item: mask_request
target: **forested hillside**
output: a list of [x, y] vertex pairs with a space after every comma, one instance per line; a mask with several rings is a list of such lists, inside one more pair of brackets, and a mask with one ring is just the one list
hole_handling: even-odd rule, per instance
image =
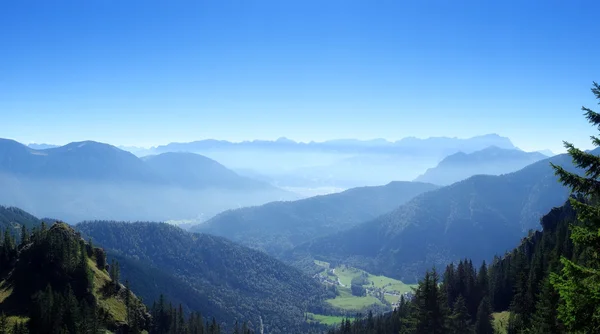
[[36, 226], [40, 225], [41, 221], [36, 217], [18, 208], [12, 207], [8, 207], [0, 206], [0, 225], [1, 231], [8, 227], [13, 229], [19, 227], [24, 226], [30, 229]]
[[122, 276], [131, 282], [131, 289], [147, 300], [154, 300], [162, 291], [171, 300], [182, 304], [184, 309], [198, 311], [206, 316], [215, 317], [231, 328], [235, 321], [248, 321], [256, 330], [262, 323], [266, 332], [273, 333], [304, 332], [308, 325], [304, 320], [304, 313], [320, 307], [326, 296], [326, 289], [310, 277], [261, 252], [238, 245], [220, 237], [186, 232], [177, 227], [162, 223], [124, 223], [103, 221], [81, 223], [76, 227], [94, 241], [106, 248], [111, 256], [120, 261]]
[[514, 247], [516, 242], [530, 230], [537, 227], [540, 218], [553, 207], [560, 205], [568, 198], [569, 190], [557, 181], [550, 163], [555, 163], [572, 171], [576, 170], [568, 155], [563, 154], [536, 163], [514, 173], [498, 176], [475, 176], [455, 184], [422, 194], [392, 212], [342, 232], [314, 240], [299, 246], [289, 253], [287, 258], [293, 261], [301, 261], [308, 257], [320, 260], [344, 263], [375, 273], [379, 273], [408, 282], [413, 282], [420, 278], [426, 270], [435, 265], [440, 268], [456, 259], [468, 257], [477, 262], [490, 259], [496, 254], [500, 254]]
[[150, 323], [150, 317], [142, 303], [125, 287], [118, 283], [114, 275], [109, 276], [106, 270], [106, 258], [103, 251], [86, 242], [72, 229], [63, 223], [58, 223], [49, 228], [44, 224], [33, 228], [31, 232], [23, 226], [19, 238], [15, 238], [12, 233], [3, 233], [0, 245], [0, 331], [5, 334], [9, 328], [15, 333], [54, 333], [65, 332], [72, 333], [97, 332], [102, 329], [114, 331], [130, 330], [134, 333], [146, 328]]
[[256, 207], [243, 208], [224, 212], [206, 222], [191, 229], [193, 231], [219, 235], [244, 244], [250, 247], [262, 250], [272, 255], [280, 255], [281, 252], [317, 237], [337, 232], [376, 217], [395, 208], [420, 194], [438, 188], [434, 185], [418, 182], [392, 182], [384, 186], [354, 188], [340, 193], [313, 197], [306, 199], [290, 202], [275, 202]]
[[[416, 332], [461, 334], [475, 330], [476, 333], [492, 333], [495, 325], [499, 333], [565, 333], [564, 324], [558, 319], [559, 295], [551, 283], [550, 273], [558, 273], [564, 267], [559, 259], [563, 257], [583, 263], [584, 249], [575, 247], [570, 237], [569, 225], [576, 222], [576, 214], [569, 202], [564, 206], [551, 210], [541, 221], [542, 231], [532, 232], [528, 237], [524, 238], [519, 246], [502, 257], [495, 257], [488, 268], [484, 263], [476, 267], [470, 259], [462, 260], [455, 264], [449, 264], [441, 275], [435, 271], [428, 272], [420, 282], [413, 300], [406, 300], [391, 314], [342, 323], [339, 329], [330, 333], [370, 333], [373, 329], [375, 333], [412, 333]], [[499, 320], [507, 311], [509, 316], [494, 323], [493, 313]], [[442, 283], [438, 289], [436, 282]]]

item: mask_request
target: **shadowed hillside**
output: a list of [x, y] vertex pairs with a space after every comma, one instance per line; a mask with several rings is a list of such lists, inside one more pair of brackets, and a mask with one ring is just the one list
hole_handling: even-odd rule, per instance
[[533, 164], [517, 172], [500, 176], [475, 176], [452, 185], [420, 195], [406, 204], [391, 212], [345, 231], [318, 239], [299, 246], [287, 255], [290, 261], [302, 261], [307, 257], [321, 260], [342, 262], [377, 273], [401, 279], [406, 282], [415, 282], [431, 265], [442, 266], [457, 259], [467, 257], [479, 262], [512, 248], [527, 231], [536, 227], [541, 216], [551, 208], [562, 204], [569, 194], [569, 190], [557, 181], [549, 162], [563, 166], [571, 171], [575, 170], [570, 157], [563, 154]]
[[208, 233], [223, 236], [251, 247], [263, 250], [272, 255], [278, 255], [283, 251], [290, 249], [299, 244], [317, 237], [337, 232], [378, 216], [395, 208], [420, 194], [438, 188], [430, 184], [415, 182], [393, 182], [383, 186], [354, 188], [340, 193], [319, 196], [291, 202], [275, 202], [256, 207], [251, 207], [228, 211], [220, 214], [203, 224], [192, 227], [192, 231]]

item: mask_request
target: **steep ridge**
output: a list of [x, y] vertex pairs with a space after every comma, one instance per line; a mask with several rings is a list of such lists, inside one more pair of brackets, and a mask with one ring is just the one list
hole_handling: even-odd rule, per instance
[[192, 231], [201, 232], [222, 236], [251, 247], [259, 249], [273, 255], [278, 255], [283, 251], [290, 249], [299, 244], [317, 237], [337, 232], [378, 216], [395, 208], [420, 194], [438, 188], [431, 184], [416, 182], [392, 182], [384, 186], [354, 188], [340, 193], [318, 196], [291, 202], [275, 202], [256, 207], [243, 208], [224, 212], [204, 223], [191, 228]]
[[303, 313], [321, 305], [325, 290], [319, 283], [295, 269], [261, 252], [238, 245], [219, 237], [190, 233], [171, 225], [158, 223], [84, 222], [77, 226], [80, 231], [105, 248], [120, 262], [122, 276], [130, 280], [132, 289], [146, 300], [151, 300], [160, 292], [164, 291], [168, 299], [181, 302], [185, 308], [194, 310], [230, 323], [236, 320], [249, 321], [254, 324], [263, 323], [267, 332], [276, 333], [303, 332], [305, 328]]
[[50, 333], [65, 332], [78, 333], [108, 330], [115, 332], [127, 331], [132, 328], [144, 329], [150, 317], [140, 300], [123, 286], [109, 276], [106, 270], [106, 259], [103, 250], [85, 242], [72, 228], [63, 223], [57, 223], [47, 229], [44, 224], [32, 229], [33, 233], [21, 236], [19, 242], [6, 234], [0, 244], [0, 310], [16, 328], [26, 326], [30, 333]]
[[526, 152], [515, 149], [503, 149], [495, 146], [491, 146], [482, 150], [470, 153], [459, 152], [449, 156], [442, 160], [436, 167], [428, 169], [425, 173], [416, 178], [415, 181], [426, 182], [441, 185], [448, 185], [468, 178], [474, 175], [500, 175], [516, 171], [525, 167], [528, 165], [548, 157], [538, 152]]
[[3, 232], [5, 228], [14, 229], [20, 229], [22, 225], [29, 229], [37, 226], [41, 224], [41, 220], [34, 216], [18, 208], [14, 207], [8, 207], [0, 206], [0, 228]]
[[513, 247], [528, 230], [536, 227], [541, 216], [553, 207], [563, 204], [570, 191], [558, 182], [549, 163], [553, 162], [572, 171], [576, 171], [568, 155], [563, 154], [533, 164], [517, 172], [500, 176], [475, 176], [452, 185], [420, 195], [394, 211], [345, 231], [318, 239], [299, 246], [284, 257], [290, 261], [304, 261], [307, 257], [350, 264], [354, 266], [400, 279], [405, 282], [413, 282], [432, 266], [442, 266], [457, 259], [467, 257], [477, 262], [488, 259]]

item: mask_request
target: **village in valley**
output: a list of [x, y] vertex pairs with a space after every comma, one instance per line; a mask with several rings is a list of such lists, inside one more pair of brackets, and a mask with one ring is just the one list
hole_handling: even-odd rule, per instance
[[349, 310], [357, 310], [362, 307], [377, 306], [379, 307], [386, 306], [393, 310], [398, 304], [402, 296], [407, 300], [412, 299], [414, 285], [408, 285], [398, 280], [383, 276], [379, 276], [373, 275], [365, 271], [342, 264], [333, 265], [327, 262], [319, 261], [315, 261], [316, 264], [324, 269], [316, 274], [312, 277], [324, 285], [335, 287], [338, 295], [335, 299], [327, 300], [330, 304]]

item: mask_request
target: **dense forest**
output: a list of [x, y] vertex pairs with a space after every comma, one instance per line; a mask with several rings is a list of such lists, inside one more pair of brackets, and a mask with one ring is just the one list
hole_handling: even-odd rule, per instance
[[235, 322], [247, 321], [255, 331], [261, 325], [269, 332], [304, 332], [311, 326], [305, 322], [304, 312], [323, 312], [325, 299], [335, 297], [326, 288], [306, 274], [263, 253], [237, 244], [220, 237], [187, 232], [175, 226], [163, 223], [131, 223], [101, 221], [80, 223], [77, 229], [105, 248], [110, 257], [119, 260], [123, 277], [130, 280], [132, 289], [145, 300], [156, 300], [162, 292], [173, 302], [182, 304], [184, 311], [192, 310], [200, 312], [206, 316], [215, 317], [224, 323], [223, 328], [231, 329]]
[[24, 334], [29, 333], [97, 333], [107, 331], [118, 333], [197, 334], [216, 334], [225, 333], [246, 334], [253, 333], [246, 322], [235, 323], [230, 331], [226, 331], [216, 319], [205, 318], [198, 312], [184, 312], [180, 303], [177, 308], [162, 295], [154, 302], [149, 310], [130, 289], [130, 281], [121, 281], [121, 265], [113, 259], [109, 266], [104, 250], [81, 238], [80, 234], [64, 223], [55, 223], [49, 228], [43, 222], [29, 230], [23, 224], [18, 232], [8, 228], [0, 233], [0, 333]]
[[273, 256], [279, 256], [283, 252], [312, 239], [333, 233], [372, 219], [394, 209], [420, 194], [438, 188], [432, 184], [417, 182], [404, 182], [396, 181], [383, 186], [362, 187], [350, 189], [340, 193], [312, 197], [296, 201], [286, 202], [273, 202], [258, 206], [225, 211], [206, 222], [191, 228], [193, 232], [202, 232], [222, 236], [250, 247], [262, 250]]
[[0, 322], [0, 331], [6, 332], [9, 326], [13, 326], [13, 333], [29, 332], [34, 333], [71, 333], [96, 332], [104, 328], [113, 331], [121, 331], [147, 328], [149, 318], [142, 303], [125, 287], [120, 283], [114, 273], [116, 269], [112, 267], [110, 277], [107, 269], [106, 256], [103, 250], [85, 242], [72, 228], [63, 223], [57, 223], [48, 228], [44, 222], [30, 230], [24, 225], [17, 231], [7, 228], [2, 234], [0, 249], [0, 311], [2, 315]]

